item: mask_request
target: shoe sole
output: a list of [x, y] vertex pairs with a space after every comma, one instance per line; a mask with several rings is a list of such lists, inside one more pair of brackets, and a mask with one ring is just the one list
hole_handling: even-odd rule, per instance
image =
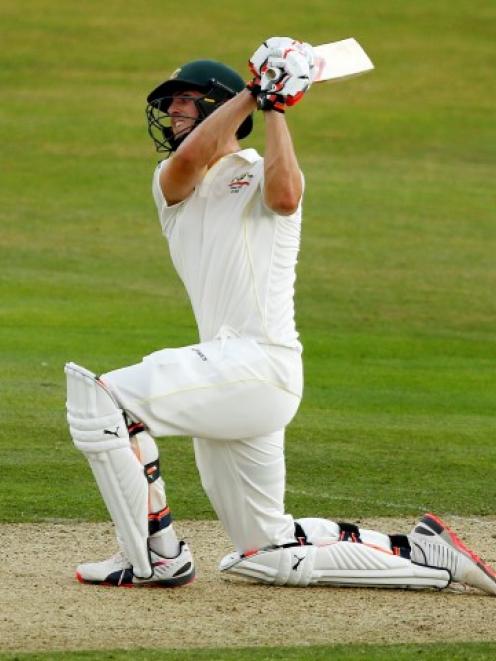
[[158, 581], [146, 583], [137, 583], [123, 582], [118, 584], [107, 581], [93, 581], [84, 579], [78, 571], [75, 575], [78, 583], [89, 585], [95, 585], [104, 587], [133, 588], [157, 588], [168, 589], [186, 586], [194, 581], [196, 577], [194, 572], [182, 577], [177, 577], [173, 579], [169, 579], [162, 581]]
[[421, 522], [428, 526], [444, 540], [448, 544], [467, 557], [496, 584], [496, 573], [494, 569], [464, 544], [464, 543], [453, 530], [451, 530], [447, 524], [434, 514], [430, 513], [422, 518]]

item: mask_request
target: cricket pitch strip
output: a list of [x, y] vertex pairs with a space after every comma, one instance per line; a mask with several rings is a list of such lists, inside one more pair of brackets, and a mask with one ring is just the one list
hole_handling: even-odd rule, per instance
[[[0, 652], [153, 648], [173, 648], [326, 645], [345, 643], [383, 644], [496, 640], [496, 599], [471, 589], [463, 593], [344, 588], [282, 588], [223, 580], [216, 570], [218, 561], [231, 548], [217, 521], [178, 521], [175, 527], [191, 545], [197, 564], [197, 579], [191, 585], [176, 589], [117, 589], [78, 584], [73, 575], [77, 562], [103, 559], [115, 551], [111, 525], [72, 522], [0, 525], [3, 554], [0, 572]], [[477, 552], [493, 565], [496, 559], [496, 516], [467, 518], [443, 516]], [[390, 532], [409, 531], [415, 519], [360, 519], [360, 525]]]

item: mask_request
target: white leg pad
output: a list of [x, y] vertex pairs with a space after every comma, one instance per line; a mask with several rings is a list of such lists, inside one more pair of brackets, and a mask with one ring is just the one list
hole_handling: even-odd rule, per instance
[[247, 557], [233, 553], [223, 559], [220, 566], [220, 571], [261, 582], [277, 585], [297, 586], [320, 585], [377, 587], [386, 588], [446, 588], [452, 579], [448, 571], [416, 565], [409, 560], [380, 549], [363, 544], [341, 541], [322, 546], [305, 545], [261, 551]]
[[127, 426], [122, 413], [112, 395], [93, 373], [73, 363], [68, 363], [65, 367], [67, 382], [67, 417], [72, 438], [76, 447], [84, 453], [88, 460], [105, 503], [118, 532], [119, 537], [136, 576], [142, 578], [149, 578], [153, 573], [150, 563], [148, 547], [148, 485], [143, 468], [131, 448]]

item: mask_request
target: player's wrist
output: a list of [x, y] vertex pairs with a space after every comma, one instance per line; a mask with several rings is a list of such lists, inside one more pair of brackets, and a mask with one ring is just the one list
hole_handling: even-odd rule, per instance
[[246, 88], [255, 101], [257, 101], [257, 98], [261, 91], [260, 78], [259, 76], [254, 76], [254, 78], [248, 81], [246, 85]]
[[284, 97], [280, 95], [276, 94], [269, 94], [262, 92], [257, 96], [257, 109], [266, 112], [270, 112], [274, 111], [284, 115], [286, 108], [286, 101]]

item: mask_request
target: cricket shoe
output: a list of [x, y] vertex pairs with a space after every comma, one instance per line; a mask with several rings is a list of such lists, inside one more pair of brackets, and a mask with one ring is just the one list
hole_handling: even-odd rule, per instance
[[181, 541], [178, 555], [172, 558], [166, 558], [150, 550], [150, 558], [153, 574], [150, 578], [145, 579], [134, 577], [132, 565], [121, 550], [109, 559], [99, 562], [82, 564], [77, 567], [76, 574], [77, 580], [82, 583], [96, 584], [108, 586], [127, 587], [159, 587], [168, 588], [182, 586], [194, 580], [195, 570], [193, 558], [188, 546], [185, 542]]
[[496, 595], [496, 573], [494, 569], [469, 549], [449, 527], [439, 518], [432, 514], [426, 514], [414, 528], [409, 536], [411, 547], [411, 559], [414, 563], [432, 567], [448, 569], [454, 582], [460, 583], [477, 588], [492, 595]]

